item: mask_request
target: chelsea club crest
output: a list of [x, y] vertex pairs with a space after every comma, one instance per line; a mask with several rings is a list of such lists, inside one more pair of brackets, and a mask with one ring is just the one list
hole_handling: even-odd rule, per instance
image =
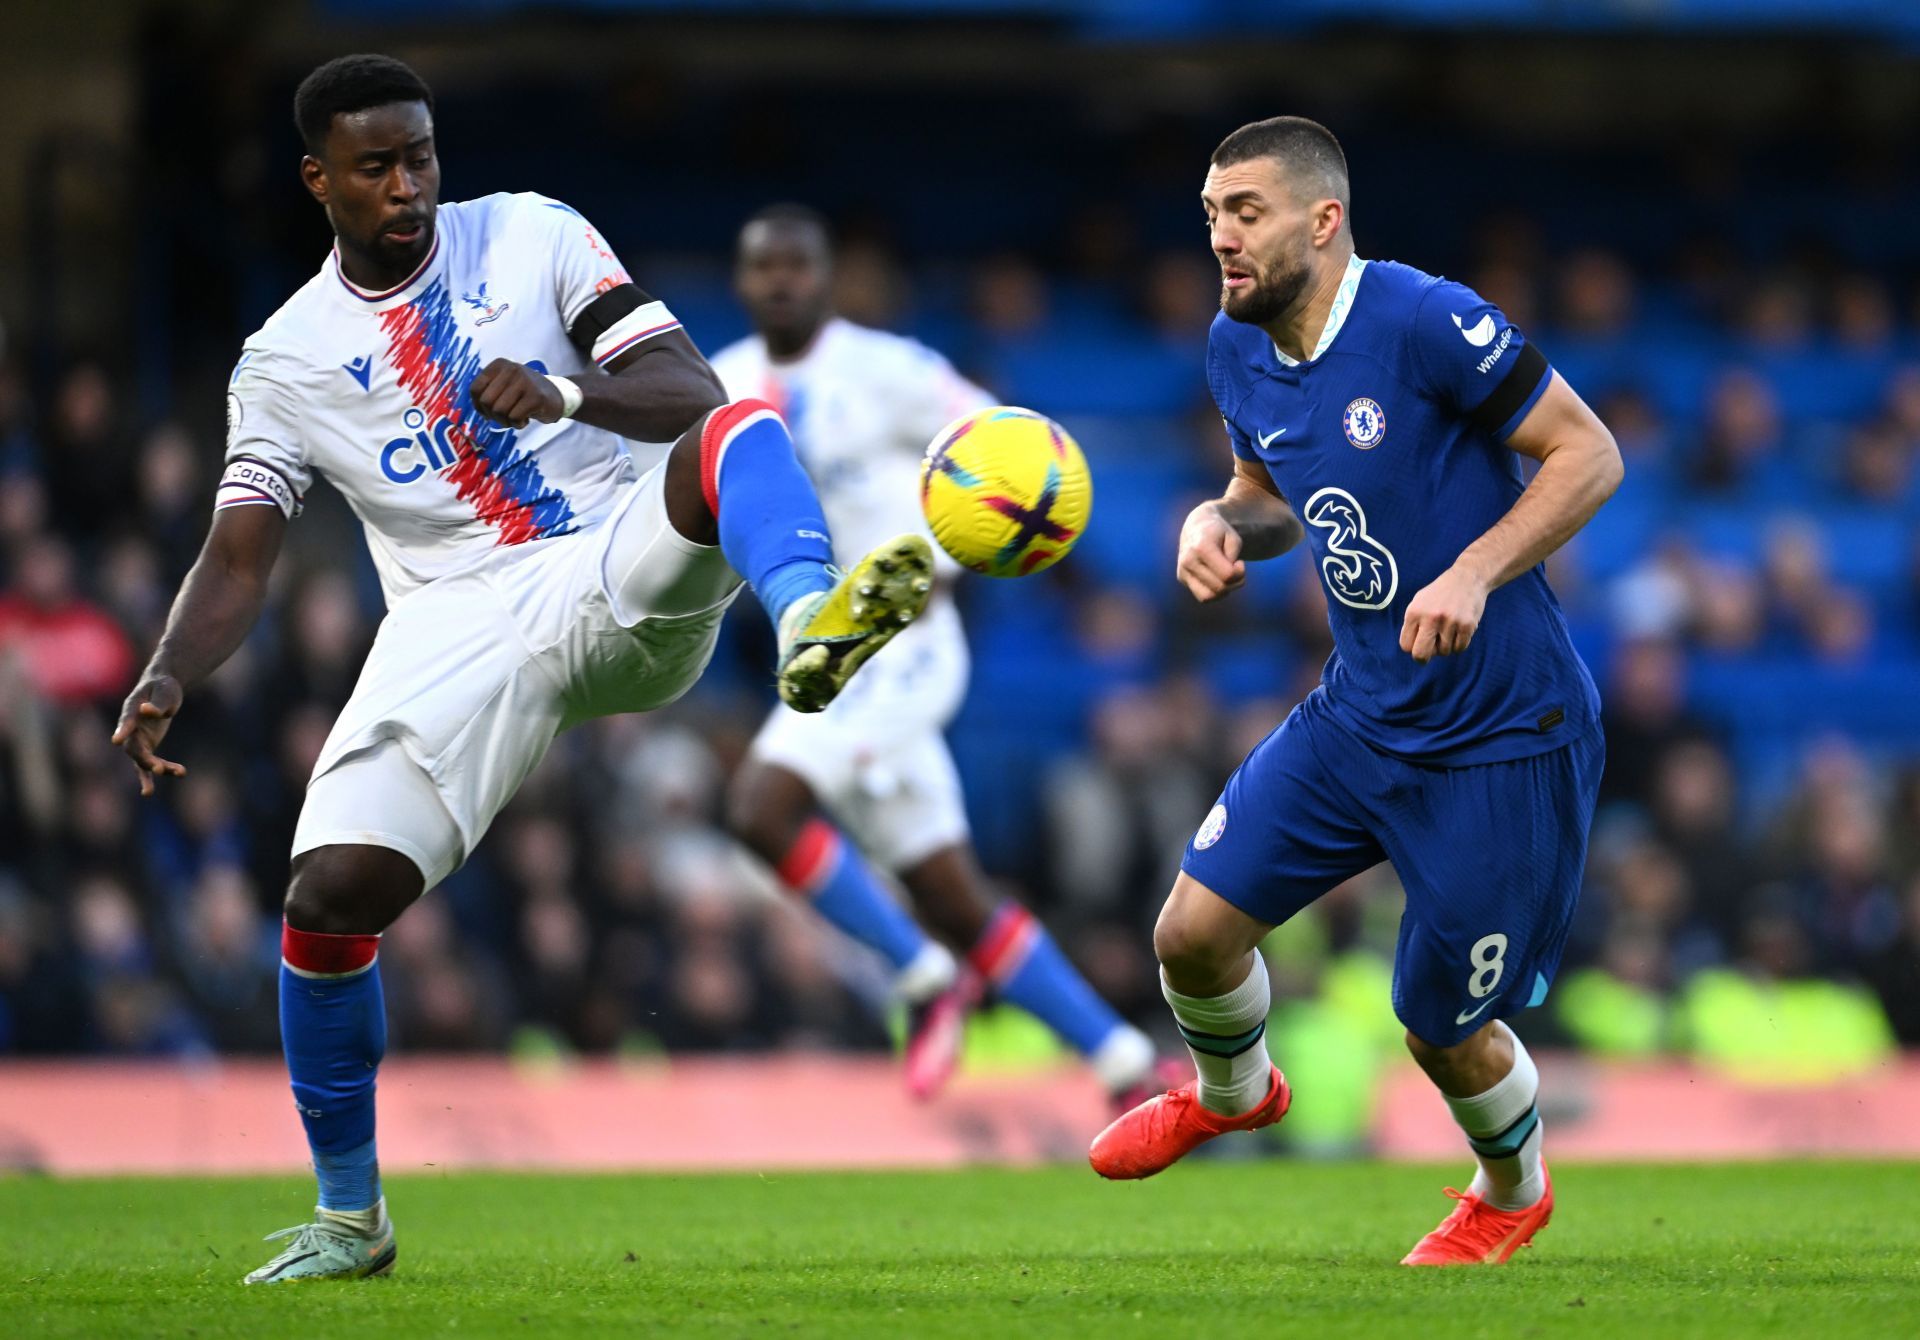
[[1224, 803], [1217, 803], [1209, 813], [1196, 833], [1193, 844], [1197, 850], [1205, 850], [1218, 842], [1223, 835], [1226, 827], [1228, 815]]
[[1368, 450], [1377, 445], [1384, 436], [1385, 428], [1384, 412], [1378, 402], [1362, 396], [1350, 402], [1342, 416], [1343, 430], [1348, 441], [1357, 449]]

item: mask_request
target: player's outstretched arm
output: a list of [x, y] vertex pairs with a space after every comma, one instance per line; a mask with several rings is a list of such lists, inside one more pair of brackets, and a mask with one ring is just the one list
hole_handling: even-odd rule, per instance
[[1465, 650], [1477, 629], [1488, 593], [1542, 562], [1585, 525], [1620, 484], [1625, 468], [1611, 432], [1556, 372], [1548, 388], [1506, 441], [1511, 448], [1542, 463], [1538, 472], [1503, 518], [1465, 549], [1449, 570], [1416, 594], [1408, 605], [1400, 638], [1400, 647], [1419, 662]]
[[1303, 528], [1262, 463], [1237, 459], [1235, 474], [1222, 498], [1202, 503], [1189, 514], [1181, 532], [1176, 568], [1176, 576], [1198, 602], [1206, 603], [1219, 599], [1245, 583], [1247, 562], [1278, 557], [1301, 539]]
[[[607, 364], [607, 376], [590, 370], [570, 379], [579, 389], [582, 401], [571, 417], [640, 442], [674, 442], [705, 413], [727, 402], [722, 383], [684, 331], [674, 330], [658, 336]], [[477, 410], [488, 418], [516, 429], [531, 421], [557, 422], [566, 410], [559, 390], [547, 376], [505, 358], [492, 360], [474, 379], [469, 393]]]
[[155, 752], [182, 703], [186, 689], [197, 686], [237, 649], [257, 620], [288, 521], [277, 506], [232, 506], [217, 511], [205, 544], [171, 608], [165, 630], [139, 682], [125, 702], [112, 740], [131, 758], [138, 772], [142, 796], [153, 794], [155, 777], [185, 775], [185, 766], [162, 758]]

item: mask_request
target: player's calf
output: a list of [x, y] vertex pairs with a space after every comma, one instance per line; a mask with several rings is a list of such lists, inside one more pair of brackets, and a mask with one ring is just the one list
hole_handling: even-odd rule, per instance
[[684, 537], [703, 543], [716, 539], [731, 566], [748, 581], [775, 624], [797, 600], [833, 587], [831, 539], [816, 491], [799, 463], [785, 422], [770, 403], [749, 399], [725, 405], [708, 414], [676, 443], [669, 458], [666, 499], [669, 521]]
[[669, 520], [682, 535], [699, 543], [714, 535], [729, 563], [748, 581], [779, 631], [778, 688], [783, 701], [798, 711], [819, 712], [838, 694], [852, 674], [924, 609], [932, 589], [932, 548], [919, 536], [904, 535], [876, 549], [845, 573], [831, 567], [831, 538], [816, 491], [799, 464], [786, 423], [769, 403], [748, 398], [714, 410], [677, 442], [669, 459], [666, 496]]
[[1408, 1033], [1408, 1049], [1440, 1090], [1480, 1164], [1469, 1192], [1501, 1212], [1518, 1212], [1540, 1203], [1548, 1191], [1542, 1154], [1543, 1130], [1538, 1113], [1539, 1074], [1525, 1046], [1503, 1021], [1494, 1021], [1452, 1047], [1436, 1047]]
[[286, 1250], [248, 1278], [249, 1284], [321, 1277], [355, 1277], [383, 1272], [392, 1264], [392, 1234], [385, 1217], [375, 1135], [375, 1080], [386, 1047], [386, 1015], [378, 961], [379, 933], [423, 891], [423, 875], [408, 857], [387, 848], [335, 843], [306, 850], [295, 858], [283, 929], [279, 997], [282, 1042], [293, 1092], [309, 1144], [319, 1188], [315, 1222], [274, 1236], [295, 1238]]
[[1255, 947], [1268, 929], [1185, 873], [1179, 877], [1155, 928], [1155, 946], [1162, 963], [1162, 988], [1194, 1063], [1195, 1079], [1143, 1104], [1114, 1121], [1095, 1141], [1089, 1157], [1094, 1169], [1109, 1178], [1138, 1178], [1154, 1175], [1202, 1143], [1226, 1132], [1257, 1129], [1279, 1122], [1290, 1104], [1290, 1091], [1281, 1072], [1270, 1060], [1263, 1040], [1272, 997], [1265, 962]]
[[1196, 1101], [1218, 1115], [1237, 1115], [1255, 1107], [1267, 1090], [1270, 1065], [1263, 1038], [1272, 995], [1264, 959], [1255, 947], [1269, 929], [1187, 875], [1180, 875], [1155, 927], [1155, 949], [1161, 963], [1163, 991], [1198, 1071]]

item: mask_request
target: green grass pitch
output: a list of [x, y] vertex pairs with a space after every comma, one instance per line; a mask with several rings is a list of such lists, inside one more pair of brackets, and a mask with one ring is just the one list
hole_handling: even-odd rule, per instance
[[270, 1255], [260, 1235], [300, 1219], [311, 1198], [305, 1179], [0, 1180], [0, 1329], [22, 1337], [384, 1337], [577, 1335], [1068, 1336], [1514, 1337], [1920, 1336], [1920, 1164], [1812, 1163], [1658, 1167], [1569, 1165], [1557, 1172], [1557, 1221], [1507, 1269], [1411, 1271], [1394, 1262], [1450, 1206], [1438, 1192], [1461, 1168], [1213, 1162], [1184, 1166], [1146, 1184], [1106, 1185], [1081, 1168], [912, 1174], [717, 1176], [404, 1175], [387, 1183], [401, 1254], [388, 1280], [242, 1288], [238, 1278]]

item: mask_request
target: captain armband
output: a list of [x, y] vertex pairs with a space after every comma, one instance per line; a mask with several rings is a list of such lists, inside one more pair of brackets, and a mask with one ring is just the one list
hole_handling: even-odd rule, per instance
[[303, 500], [283, 473], [258, 458], [242, 456], [228, 462], [218, 484], [215, 505], [216, 512], [231, 507], [255, 505], [275, 505], [289, 519], [298, 515], [303, 507]]

